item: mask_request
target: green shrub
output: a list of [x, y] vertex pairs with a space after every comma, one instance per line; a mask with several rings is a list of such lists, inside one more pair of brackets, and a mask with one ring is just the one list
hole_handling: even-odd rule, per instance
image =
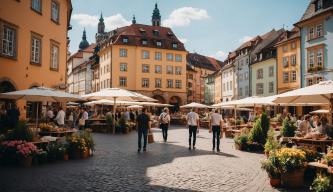
[[296, 128], [297, 129], [295, 125], [292, 123], [291, 122], [289, 119], [290, 118], [285, 118], [283, 121], [282, 125], [281, 134], [282, 136], [287, 137], [294, 137], [295, 133]]
[[121, 132], [125, 132], [127, 126], [125, 117], [126, 116], [122, 115], [121, 116], [119, 119], [117, 124], [118, 124], [119, 131]]
[[32, 133], [28, 126], [27, 125], [26, 121], [20, 120], [16, 126], [11, 133], [8, 134], [8, 140], [19, 140], [32, 141]]
[[267, 138], [264, 148], [265, 148], [265, 152], [269, 152], [268, 153], [271, 151], [274, 151], [279, 148], [279, 144], [277, 140], [275, 140], [274, 135], [274, 131], [273, 129], [269, 129], [267, 136]]
[[314, 180], [310, 188], [312, 191], [317, 192], [329, 192], [333, 191], [333, 189], [331, 185], [330, 184], [330, 177], [327, 176], [323, 174], [318, 174], [316, 178]]
[[265, 137], [263, 133], [263, 131], [261, 125], [261, 120], [259, 119], [258, 118], [255, 122], [255, 123], [252, 129], [251, 128], [250, 136], [249, 138], [250, 142], [255, 142], [260, 144], [264, 144], [265, 142]]
[[247, 147], [247, 143], [249, 139], [248, 140], [248, 135], [246, 134], [242, 134], [240, 135], [235, 137], [234, 139], [236, 146], [237, 144], [240, 150], [245, 150]]
[[279, 179], [281, 174], [280, 170], [279, 169], [279, 162], [275, 154], [271, 154], [266, 160], [262, 160], [261, 163], [261, 168], [265, 170], [269, 176], [269, 178], [275, 179]]
[[106, 121], [108, 128], [107, 132], [108, 130], [108, 132], [112, 132], [113, 122], [113, 117], [109, 115], [106, 116]]
[[270, 121], [266, 113], [267, 112], [263, 112], [261, 116], [261, 125], [263, 133], [263, 134], [265, 138], [266, 139], [268, 131], [270, 127]]

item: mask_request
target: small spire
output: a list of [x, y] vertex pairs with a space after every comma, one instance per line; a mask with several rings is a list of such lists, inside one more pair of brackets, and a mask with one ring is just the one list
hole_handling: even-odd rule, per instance
[[157, 9], [158, 8], [157, 1], [155, 4], [155, 9]]
[[105, 21], [104, 20], [102, 13], [102, 11], [100, 17], [99, 21], [101, 22]]
[[136, 20], [135, 15], [133, 15], [132, 22], [132, 24], [136, 24]]
[[86, 31], [84, 27], [82, 39], [85, 40], [86, 40]]

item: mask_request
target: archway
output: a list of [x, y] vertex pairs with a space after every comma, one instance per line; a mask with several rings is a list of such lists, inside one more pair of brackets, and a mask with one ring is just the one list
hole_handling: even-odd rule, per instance
[[[1, 82], [0, 83], [0, 93], [10, 92], [12, 91], [16, 91], [16, 90], [15, 86], [9, 81], [5, 80]], [[15, 100], [1, 99], [0, 102], [0, 109], [5, 109], [5, 108], [7, 109], [11, 107], [11, 106], [15, 104]]]
[[154, 95], [153, 98], [157, 100], [158, 100], [159, 103], [165, 104], [166, 102], [166, 101], [164, 97], [160, 95]]
[[176, 96], [172, 96], [169, 101], [169, 104], [173, 105], [172, 109], [171, 107], [171, 112], [175, 112], [179, 111], [179, 106], [180, 106], [182, 102], [180, 97]]

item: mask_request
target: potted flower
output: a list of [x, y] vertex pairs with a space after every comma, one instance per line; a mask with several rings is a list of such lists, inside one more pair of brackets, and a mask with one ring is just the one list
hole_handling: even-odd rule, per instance
[[265, 144], [264, 146], [264, 150], [267, 157], [269, 156], [270, 151], [276, 151], [274, 150], [278, 149], [279, 145], [278, 141], [274, 139], [274, 130], [272, 129], [270, 129], [268, 133], [267, 139]]
[[33, 143], [29, 142], [25, 142], [25, 141], [21, 143], [23, 144], [18, 144], [16, 147], [16, 152], [18, 156], [19, 164], [23, 166], [24, 167], [31, 167], [33, 156], [37, 151], [37, 148]]
[[305, 152], [299, 149], [291, 148], [281, 148], [276, 151], [276, 156], [278, 160], [279, 164], [279, 168], [281, 172], [281, 181], [282, 185], [288, 188], [294, 188], [303, 186], [304, 182], [303, 177], [304, 179], [304, 174], [306, 162], [306, 156]]
[[310, 190], [314, 191], [315, 192], [329, 192], [333, 191], [333, 187], [330, 184], [330, 177], [327, 176], [323, 174], [318, 174], [316, 178], [314, 180], [310, 188]]
[[77, 135], [73, 135], [67, 138], [68, 147], [68, 151], [69, 157], [71, 159], [76, 159], [81, 158], [81, 153], [80, 148], [81, 142], [80, 138]]
[[238, 150], [245, 150], [247, 149], [248, 135], [246, 134], [241, 134], [241, 135], [234, 138], [235, 144], [235, 148]]
[[270, 183], [272, 187], [276, 187], [280, 186], [281, 182], [281, 174], [279, 168], [279, 162], [277, 158], [273, 152], [268, 158], [268, 159], [261, 161], [261, 168], [265, 170], [267, 173], [270, 179]]

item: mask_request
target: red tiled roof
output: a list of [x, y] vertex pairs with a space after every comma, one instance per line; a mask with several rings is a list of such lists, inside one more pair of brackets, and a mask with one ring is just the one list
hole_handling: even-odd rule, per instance
[[93, 44], [89, 45], [86, 49], [77, 51], [77, 52], [70, 56], [68, 59], [69, 60], [73, 58], [83, 58], [83, 52], [92, 53], [93, 53], [96, 46], [96, 45], [95, 43], [91, 43]]
[[280, 38], [280, 39], [276, 44], [276, 46], [280, 45], [288, 41], [293, 39], [301, 37], [300, 36], [300, 32], [299, 28], [295, 27], [290, 31], [285, 31], [284, 33]]
[[[110, 39], [113, 44], [128, 45], [159, 48], [164, 49], [170, 49], [177, 50], [186, 51], [184, 45], [176, 36], [170, 28], [166, 27], [158, 26], [154, 26], [139, 24], [132, 24], [132, 25], [119, 28], [109, 32], [107, 40], [102, 42], [102, 44], [110, 42]], [[155, 44], [159, 41], [163, 44], [160, 48]], [[129, 42], [125, 43], [123, 42], [123, 38], [127, 38]], [[142, 43], [143, 39], [147, 41], [147, 45], [143, 45]], [[177, 44], [177, 48], [173, 48], [172, 44]]]
[[223, 63], [223, 62], [218, 60], [211, 57], [206, 56], [198, 54], [199, 53], [191, 53], [187, 54], [187, 62], [191, 65], [196, 67], [208, 69], [214, 71], [218, 70], [222, 67]]

